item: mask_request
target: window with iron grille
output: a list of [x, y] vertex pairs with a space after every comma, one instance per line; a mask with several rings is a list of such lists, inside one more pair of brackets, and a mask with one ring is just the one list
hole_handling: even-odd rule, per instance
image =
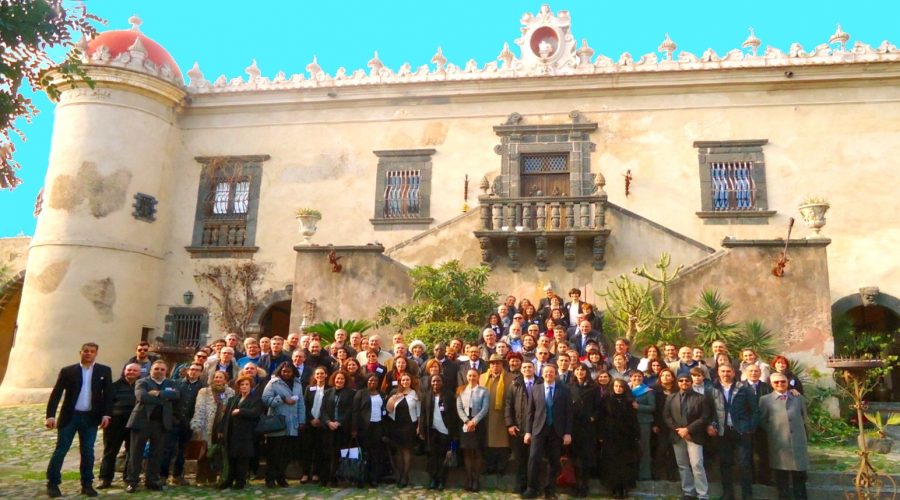
[[556, 173], [567, 173], [569, 169], [568, 165], [569, 161], [569, 154], [530, 154], [521, 156], [522, 174], [529, 174]]
[[413, 224], [429, 224], [433, 220], [430, 216], [430, 201], [432, 156], [435, 149], [414, 149], [412, 150], [397, 150], [375, 151], [378, 161], [376, 185], [375, 208], [371, 222], [376, 225]]
[[752, 176], [753, 162], [711, 162], [709, 166], [712, 190], [713, 211], [728, 211], [755, 210], [755, 186]]
[[171, 307], [165, 319], [165, 334], [163, 338], [166, 343], [175, 346], [197, 348], [205, 342], [208, 332], [208, 323], [209, 317], [207, 309], [201, 308]]
[[392, 219], [401, 218], [420, 217], [420, 202], [421, 170], [391, 170], [386, 172], [384, 198], [384, 205], [382, 217]]
[[708, 224], [742, 223], [743, 224], [766, 223], [775, 212], [768, 209], [766, 195], [765, 160], [762, 148], [768, 140], [735, 140], [733, 141], [698, 141], [693, 144], [698, 148], [701, 195], [701, 210], [696, 214]]
[[237, 257], [256, 250], [254, 243], [256, 220], [261, 184], [261, 163], [269, 158], [267, 155], [253, 156], [223, 157], [200, 157], [196, 159], [205, 165], [201, 173], [198, 195], [198, 202], [192, 246], [187, 248], [194, 256], [211, 257]]

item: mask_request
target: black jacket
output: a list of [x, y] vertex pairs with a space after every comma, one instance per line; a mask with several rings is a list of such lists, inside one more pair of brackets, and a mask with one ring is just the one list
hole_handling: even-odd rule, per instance
[[[127, 428], [136, 430], [146, 428], [155, 410], [160, 409], [163, 427], [167, 430], [171, 429], [175, 422], [174, 417], [174, 405], [181, 396], [175, 382], [170, 379], [164, 379], [160, 384], [149, 377], [136, 381], [135, 391], [137, 403], [126, 425]], [[149, 393], [155, 389], [160, 393], [155, 396]]]
[[[48, 401], [46, 412], [46, 419], [55, 417], [60, 399], [63, 398], [63, 402], [57, 422], [57, 427], [63, 427], [70, 421], [74, 413], [75, 405], [81, 390], [82, 380], [81, 364], [75, 364], [61, 369]], [[91, 406], [90, 417], [95, 420], [98, 426], [103, 416], [112, 416], [113, 393], [112, 388], [113, 381], [110, 367], [95, 363], [93, 367], [91, 386]]]
[[[513, 381], [505, 396], [504, 407], [504, 420], [506, 427], [517, 426], [520, 430], [520, 434], [524, 435], [525, 421], [527, 417], [528, 396], [526, 390], [526, 384], [522, 375], [517, 375]], [[541, 388], [542, 379], [535, 376], [532, 391], [537, 388]]]
[[180, 378], [176, 383], [176, 387], [179, 392], [180, 396], [174, 407], [174, 414], [175, 422], [184, 427], [188, 427], [194, 414], [196, 400], [199, 390], [206, 385], [202, 378], [194, 382], [190, 382], [187, 378]]
[[674, 430], [677, 428], [686, 427], [693, 442], [701, 445], [705, 443], [707, 435], [707, 427], [713, 419], [714, 410], [709, 403], [710, 399], [692, 390], [688, 390], [685, 397], [686, 413], [686, 419], [682, 415], [681, 391], [674, 393], [668, 397], [663, 416], [667, 426], [672, 432], [671, 438], [673, 443], [677, 443], [681, 439]]
[[322, 407], [320, 419], [325, 427], [330, 421], [335, 421], [339, 423], [341, 427], [349, 432], [352, 421], [352, 405], [355, 392], [347, 387], [339, 390], [333, 387], [326, 389], [322, 403]]
[[[573, 431], [574, 405], [570, 390], [566, 385], [557, 380], [554, 386], [552, 411], [553, 425], [559, 435], [571, 435]], [[546, 401], [545, 393], [548, 389], [545, 384], [535, 386], [528, 406], [524, 432], [534, 435], [540, 434], [547, 422]]]
[[123, 376], [112, 385], [113, 400], [112, 409], [112, 417], [127, 420], [131, 413], [136, 403], [135, 387], [135, 383], [129, 384]]
[[[438, 407], [444, 424], [448, 431], [448, 436], [452, 439], [456, 438], [461, 427], [457, 413], [456, 400], [453, 392], [445, 389], [440, 393], [440, 407]], [[421, 423], [419, 427], [427, 445], [430, 447], [434, 444], [429, 441], [430, 437], [430, 430], [434, 421], [435, 403], [435, 396], [430, 388], [422, 394], [421, 402], [422, 406]]]
[[[353, 399], [352, 408], [352, 432], [365, 433], [369, 427], [371, 418], [372, 404], [368, 389], [363, 389], [356, 392]], [[379, 394], [382, 401], [382, 422], [386, 421], [386, 400], [384, 396]]]

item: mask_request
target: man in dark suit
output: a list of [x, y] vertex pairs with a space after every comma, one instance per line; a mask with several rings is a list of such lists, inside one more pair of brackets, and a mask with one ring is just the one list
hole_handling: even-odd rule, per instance
[[[81, 457], [80, 469], [81, 493], [93, 497], [98, 495], [93, 486], [94, 447], [98, 428], [106, 429], [111, 420], [113, 398], [111, 369], [107, 366], [94, 363], [99, 347], [94, 343], [85, 343], [80, 350], [80, 364], [71, 365], [61, 369], [47, 405], [45, 426], [49, 429], [57, 428], [57, 443], [47, 469], [47, 494], [52, 498], [60, 497], [61, 470], [64, 459], [77, 433], [79, 437]], [[58, 421], [55, 416], [61, 396], [65, 393]]]
[[757, 400], [751, 389], [735, 382], [735, 374], [731, 365], [723, 364], [718, 366], [718, 380], [714, 385], [714, 389], [722, 394], [726, 414], [724, 434], [718, 439], [719, 443], [718, 450], [724, 499], [734, 499], [733, 475], [734, 456], [737, 452], [737, 462], [740, 469], [742, 498], [752, 498], [752, 470], [753, 436], [759, 422], [759, 412]]
[[155, 491], [161, 491], [159, 472], [167, 435], [172, 430], [174, 422], [174, 413], [173, 402], [178, 400], [180, 395], [175, 382], [166, 378], [167, 364], [159, 359], [152, 364], [149, 377], [138, 380], [135, 389], [137, 403], [127, 424], [127, 428], [131, 429], [130, 456], [126, 474], [127, 482], [126, 492], [132, 493], [136, 492], [141, 473], [144, 447], [148, 440], [150, 444], [149, 457], [147, 461], [145, 481], [148, 489]]
[[468, 370], [473, 369], [477, 370], [479, 375], [487, 372], [487, 363], [480, 359], [481, 352], [479, 346], [473, 343], [468, 343], [465, 347], [466, 356], [458, 362], [457, 373], [457, 387], [467, 385], [466, 376]]
[[542, 380], [535, 376], [535, 369], [532, 361], [526, 360], [521, 364], [520, 373], [515, 378], [511, 387], [506, 393], [504, 408], [505, 412], [504, 417], [510, 439], [511, 448], [516, 460], [516, 480], [514, 492], [522, 494], [527, 489], [527, 476], [530, 447], [524, 443], [524, 433], [527, 410], [532, 392]]
[[678, 375], [677, 382], [679, 392], [668, 397], [663, 414], [666, 424], [672, 431], [671, 439], [678, 468], [684, 497], [708, 499], [708, 484], [703, 461], [703, 448], [707, 435], [707, 427], [712, 419], [712, 410], [706, 398], [692, 389], [692, 380], [689, 374]]
[[295, 349], [292, 354], [292, 362], [297, 371], [297, 378], [300, 382], [302, 387], [306, 388], [308, 385], [315, 368], [307, 364], [306, 363], [306, 352], [302, 349]]
[[601, 354], [605, 357], [609, 351], [599, 331], [592, 329], [591, 322], [585, 319], [581, 319], [577, 326], [569, 337], [569, 343], [578, 352], [580, 356], [584, 356], [588, 341], [594, 341], [600, 346]]
[[[571, 444], [574, 413], [574, 405], [569, 388], [556, 380], [557, 370], [555, 366], [548, 364], [543, 369], [543, 384], [534, 387], [526, 414], [524, 443], [531, 445], [529, 458], [528, 487], [521, 498], [536, 498], [539, 491], [543, 490], [546, 499], [556, 499], [556, 479], [559, 475], [561, 448]], [[546, 484], [542, 489], [538, 483], [541, 476], [539, 468], [545, 456], [550, 464]]]
[[[756, 483], [769, 485], [772, 484], [769, 462], [768, 446], [768, 442], [766, 434], [762, 429], [757, 429], [753, 437], [753, 454], [756, 465], [754, 468], [754, 479]], [[772, 387], [768, 384], [761, 381], [762, 372], [760, 367], [756, 365], [748, 365], [743, 373], [746, 373], [747, 379], [744, 385], [748, 388], [755, 398], [757, 406], [760, 398], [772, 392]]]

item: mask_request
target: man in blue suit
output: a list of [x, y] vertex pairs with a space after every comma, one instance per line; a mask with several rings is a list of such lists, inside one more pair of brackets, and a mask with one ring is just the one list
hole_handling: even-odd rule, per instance
[[720, 432], [718, 448], [724, 500], [734, 499], [734, 490], [732, 469], [736, 452], [741, 475], [742, 498], [752, 498], [752, 479], [753, 437], [759, 423], [759, 411], [757, 398], [749, 387], [735, 382], [735, 373], [730, 365], [723, 364], [718, 366], [719, 379], [714, 385], [714, 389], [722, 393], [726, 416], [724, 434]]
[[[574, 405], [568, 388], [563, 383], [557, 383], [557, 367], [551, 364], [543, 366], [543, 384], [534, 388], [526, 413], [524, 443], [531, 446], [530, 450], [528, 470], [528, 486], [521, 498], [537, 498], [539, 490], [543, 490], [546, 499], [557, 499], [555, 490], [557, 477], [560, 471], [560, 463], [561, 447], [571, 444], [573, 427]], [[549, 463], [549, 470], [546, 484], [542, 489], [539, 484], [541, 461], [546, 457]]]

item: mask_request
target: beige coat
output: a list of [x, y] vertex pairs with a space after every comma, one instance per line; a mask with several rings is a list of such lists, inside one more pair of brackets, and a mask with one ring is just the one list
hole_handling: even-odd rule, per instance
[[[195, 412], [190, 424], [192, 431], [208, 444], [211, 444], [211, 440], [217, 407], [215, 396], [210, 387], [203, 387], [198, 393], [195, 405]], [[220, 402], [224, 405], [228, 399], [235, 395], [234, 390], [227, 386], [224, 391], [224, 399]]]
[[504, 413], [504, 408], [502, 404], [500, 410], [496, 409], [496, 403], [497, 393], [501, 377], [503, 380], [503, 388], [504, 394], [499, 395], [502, 401], [505, 396], [505, 392], [511, 389], [513, 382], [513, 375], [504, 370], [499, 377], [491, 377], [490, 371], [481, 375], [479, 383], [488, 390], [489, 408], [487, 419], [487, 447], [492, 448], [507, 448], [510, 446], [509, 441], [509, 435], [505, 424]]

